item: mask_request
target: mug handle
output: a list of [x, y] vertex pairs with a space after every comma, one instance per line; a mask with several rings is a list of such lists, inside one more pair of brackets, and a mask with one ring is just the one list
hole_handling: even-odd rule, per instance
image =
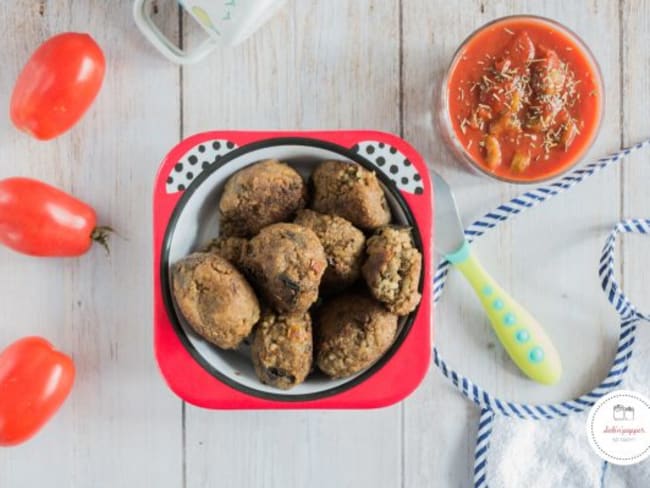
[[167, 38], [157, 27], [148, 13], [146, 7], [147, 0], [135, 0], [133, 6], [133, 14], [135, 22], [139, 29], [143, 34], [167, 59], [178, 64], [189, 64], [198, 62], [206, 56], [218, 46], [218, 42], [210, 37], [205, 40], [195, 49], [190, 52], [183, 51]]

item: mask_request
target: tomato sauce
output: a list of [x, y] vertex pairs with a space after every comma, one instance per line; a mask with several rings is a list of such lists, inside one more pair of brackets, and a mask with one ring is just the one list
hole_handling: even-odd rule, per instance
[[568, 33], [553, 24], [540, 19], [528, 18], [511, 18], [491, 24], [478, 32], [466, 42], [451, 68], [447, 84], [447, 95], [449, 115], [456, 137], [472, 160], [485, 171], [507, 180], [527, 182], [550, 178], [567, 169], [580, 159], [596, 136], [602, 114], [602, 90], [599, 72], [586, 49]]

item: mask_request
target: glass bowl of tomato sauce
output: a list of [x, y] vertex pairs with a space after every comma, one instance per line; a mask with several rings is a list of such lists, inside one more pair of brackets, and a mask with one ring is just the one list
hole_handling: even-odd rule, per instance
[[443, 137], [455, 155], [481, 173], [500, 180], [515, 183], [533, 183], [551, 179], [567, 171], [579, 162], [596, 138], [603, 114], [603, 82], [599, 66], [589, 49], [576, 34], [553, 20], [527, 15], [500, 18], [476, 30], [459, 47], [442, 82], [438, 120]]

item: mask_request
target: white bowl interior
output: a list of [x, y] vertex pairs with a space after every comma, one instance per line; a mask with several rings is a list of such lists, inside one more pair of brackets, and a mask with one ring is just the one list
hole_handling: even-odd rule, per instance
[[[240, 169], [264, 159], [276, 159], [287, 162], [295, 168], [307, 179], [317, 164], [325, 160], [346, 160], [339, 153], [316, 147], [296, 145], [280, 145], [250, 151], [235, 158], [214, 171], [194, 189], [181, 212], [170, 240], [169, 251], [169, 268], [185, 256], [200, 249], [219, 233], [219, 219], [218, 204], [224, 185], [228, 178]], [[303, 383], [287, 391], [280, 390], [262, 383], [256, 376], [250, 357], [250, 348], [246, 343], [236, 350], [222, 350], [210, 344], [195, 333], [176, 309], [176, 315], [187, 338], [206, 363], [233, 382], [254, 390], [282, 396], [310, 395], [341, 386], [364, 372], [351, 377], [339, 380], [332, 380], [320, 373], [315, 372]], [[408, 221], [402, 209], [390, 192], [386, 192], [387, 199], [392, 211], [394, 223], [408, 225]], [[402, 317], [399, 326], [398, 335], [406, 319]]]

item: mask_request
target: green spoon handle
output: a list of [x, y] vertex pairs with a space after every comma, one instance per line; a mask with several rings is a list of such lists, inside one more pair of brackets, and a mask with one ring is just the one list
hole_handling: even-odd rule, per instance
[[539, 322], [510, 296], [486, 271], [471, 250], [469, 245], [466, 241], [459, 250], [444, 257], [464, 275], [478, 296], [498, 338], [513, 361], [528, 377], [542, 384], [550, 385], [558, 382], [562, 374], [562, 367], [560, 357], [551, 340]]

